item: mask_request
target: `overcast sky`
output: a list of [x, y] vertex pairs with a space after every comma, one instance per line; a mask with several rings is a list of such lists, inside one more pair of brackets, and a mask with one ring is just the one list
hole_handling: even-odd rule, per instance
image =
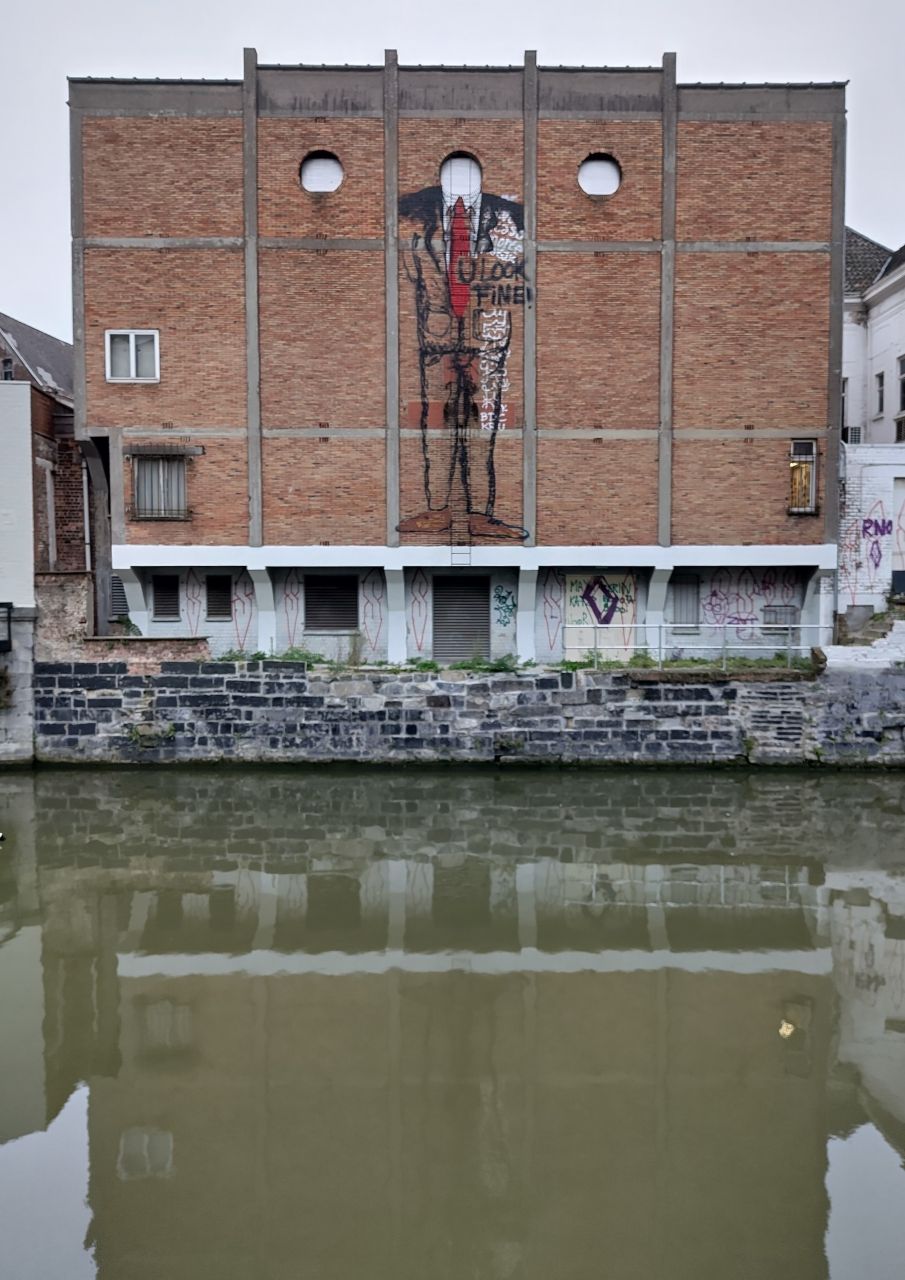
[[540, 64], [659, 65], [664, 49], [678, 52], [678, 81], [848, 81], [847, 222], [892, 248], [905, 241], [905, 163], [902, 146], [905, 105], [902, 89], [902, 51], [905, 46], [904, 0], [659, 0], [613, 4], [592, 0], [462, 0], [424, 6], [392, 0], [330, 0], [316, 5], [294, 0], [130, 0], [121, 7], [106, 0], [0, 0], [0, 118], [3, 122], [3, 158], [0, 173], [0, 310], [63, 338], [71, 338], [70, 293], [67, 76], [242, 78], [242, 47], [254, 46], [262, 62], [382, 63], [384, 48], [397, 48], [402, 63], [504, 64], [521, 62], [524, 48], [536, 48]]

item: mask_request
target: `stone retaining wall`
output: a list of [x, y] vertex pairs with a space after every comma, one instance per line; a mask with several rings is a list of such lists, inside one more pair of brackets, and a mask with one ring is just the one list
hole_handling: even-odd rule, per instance
[[230, 760], [272, 762], [346, 761], [384, 763], [412, 761], [698, 764], [764, 763], [905, 764], [905, 671], [828, 673], [814, 680], [774, 671], [771, 679], [692, 677], [655, 672], [544, 671], [480, 676], [363, 671], [345, 676], [306, 670], [303, 664], [274, 661], [241, 663], [169, 661], [156, 673], [130, 671], [126, 662], [38, 663], [35, 668], [35, 735], [37, 759], [52, 762], [171, 763]]

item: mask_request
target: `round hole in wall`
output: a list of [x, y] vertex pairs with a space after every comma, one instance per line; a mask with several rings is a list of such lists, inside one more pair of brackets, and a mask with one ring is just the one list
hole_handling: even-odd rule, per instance
[[622, 179], [622, 170], [617, 160], [611, 155], [604, 153], [592, 153], [580, 165], [578, 171], [578, 184], [585, 193], [591, 196], [608, 196], [613, 194], [619, 189]]
[[481, 195], [482, 173], [480, 164], [475, 157], [465, 152], [453, 152], [443, 161], [440, 168], [440, 181], [444, 199], [453, 204], [457, 198], [461, 197], [467, 206], [471, 207]]
[[337, 156], [329, 151], [317, 150], [309, 153], [303, 160], [300, 167], [300, 184], [304, 190], [314, 193], [322, 193], [335, 191], [341, 185], [344, 175], [343, 167]]

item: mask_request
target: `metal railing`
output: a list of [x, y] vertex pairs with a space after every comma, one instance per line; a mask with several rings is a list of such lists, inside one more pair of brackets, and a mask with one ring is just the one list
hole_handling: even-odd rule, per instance
[[698, 629], [671, 623], [599, 624], [564, 624], [563, 631], [563, 655], [566, 660], [589, 660], [595, 668], [604, 663], [628, 664], [633, 659], [648, 659], [644, 664], [662, 669], [667, 662], [670, 666], [687, 666], [717, 665], [726, 671], [732, 658], [766, 659], [784, 656], [790, 669], [794, 659], [809, 657], [812, 647], [831, 642], [829, 627], [819, 624], [789, 624], [727, 623], [719, 625], [704, 624]]

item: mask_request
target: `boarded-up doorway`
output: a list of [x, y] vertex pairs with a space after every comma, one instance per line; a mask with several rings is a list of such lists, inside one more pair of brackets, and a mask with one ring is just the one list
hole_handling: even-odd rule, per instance
[[450, 575], [433, 577], [433, 659], [442, 664], [474, 658], [490, 659], [490, 580], [488, 576]]

